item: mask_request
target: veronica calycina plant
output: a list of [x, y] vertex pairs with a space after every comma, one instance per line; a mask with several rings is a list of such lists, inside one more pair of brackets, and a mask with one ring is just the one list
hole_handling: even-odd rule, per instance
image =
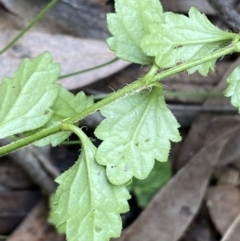
[[[211, 69], [213, 72], [217, 59], [240, 50], [239, 34], [222, 31], [210, 23], [208, 19], [195, 8], [191, 8], [188, 16], [163, 11], [162, 7], [158, 0], [115, 0], [115, 6], [116, 12], [107, 16], [109, 30], [112, 35], [107, 41], [110, 49], [114, 51], [117, 57], [133, 63], [151, 66], [150, 71], [140, 79], [125, 87], [113, 93], [101, 101], [94, 103], [92, 97], [87, 97], [82, 91], [75, 96], [56, 82], [60, 72], [60, 65], [53, 63], [50, 53], [44, 53], [32, 60], [25, 59], [12, 78], [4, 78], [0, 86], [0, 138], [4, 138], [22, 133], [25, 137], [6, 146], [0, 148], [0, 156], [9, 153], [31, 143], [41, 146], [51, 144], [55, 146], [67, 139], [73, 132], [77, 135], [81, 143], [81, 153], [75, 164], [55, 180], [59, 185], [57, 190], [51, 199], [51, 209], [50, 220], [60, 232], [66, 233], [68, 241], [108, 241], [112, 237], [118, 237], [122, 229], [120, 214], [128, 211], [129, 207], [127, 202], [130, 196], [126, 187], [134, 177], [138, 179], [146, 179], [153, 168], [155, 161], [166, 162], [168, 158], [171, 141], [178, 142], [181, 138], [178, 130], [179, 124], [168, 108], [165, 102], [161, 80], [186, 70], [190, 74], [198, 71], [202, 75], [206, 76]], [[105, 118], [95, 130], [96, 137], [103, 141], [97, 149], [79, 126], [79, 121], [99, 109]], [[229, 85], [226, 91], [226, 96], [230, 97], [234, 106], [240, 108], [239, 89], [240, 70], [238, 66], [229, 77], [227, 81]]]

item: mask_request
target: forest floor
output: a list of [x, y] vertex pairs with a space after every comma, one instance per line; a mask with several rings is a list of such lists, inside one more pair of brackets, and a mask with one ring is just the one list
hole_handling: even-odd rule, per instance
[[[167, 180], [160, 174], [155, 176], [151, 187], [158, 183], [153, 193], [143, 193], [154, 197], [143, 208], [140, 198], [132, 191], [133, 198], [130, 202], [131, 211], [123, 216], [125, 229], [118, 241], [152, 241], [154, 237], [160, 237], [155, 241], [240, 241], [240, 231], [240, 126], [240, 119], [237, 109], [233, 108], [227, 98], [222, 95], [226, 87], [226, 78], [236, 66], [240, 64], [240, 58], [235, 54], [218, 61], [214, 72], [209, 73], [208, 77], [203, 77], [198, 74], [189, 75], [185, 73], [163, 80], [167, 103], [181, 125], [180, 131], [182, 136], [182, 142], [172, 144], [169, 160], [171, 167]], [[64, 235], [57, 234], [54, 228], [47, 223], [49, 194], [55, 190], [56, 186], [54, 179], [75, 162], [79, 154], [79, 145], [61, 145], [56, 147], [37, 148], [32, 146], [0, 159], [0, 241], [65, 241]], [[94, 1], [61, 1], [29, 32], [12, 48], [0, 57], [0, 80], [5, 76], [11, 76], [24, 57], [32, 58], [44, 51], [50, 51], [55, 61], [62, 64], [62, 75], [99, 65], [112, 60], [114, 56], [104, 41], [109, 35], [107, 30], [105, 14], [114, 10], [112, 1]], [[62, 85], [75, 93], [81, 89], [98, 100], [112, 92], [119, 89], [144, 75], [148, 71], [148, 67], [128, 63], [124, 61], [118, 61], [100, 69], [61, 80]], [[8, 0], [0, 0], [0, 50], [47, 4], [46, 0], [36, 1], [24, 0], [20, 1]], [[223, 29], [230, 29], [222, 21], [206, 1], [199, 0], [189, 1], [162, 1], [164, 9], [185, 14], [192, 5], [208, 15], [212, 22]], [[86, 126], [88, 134], [93, 136], [94, 130], [103, 118], [100, 114], [96, 113], [82, 121], [81, 125]], [[0, 145], [4, 145], [7, 140], [0, 140]], [[75, 140], [74, 136], [69, 140]]]

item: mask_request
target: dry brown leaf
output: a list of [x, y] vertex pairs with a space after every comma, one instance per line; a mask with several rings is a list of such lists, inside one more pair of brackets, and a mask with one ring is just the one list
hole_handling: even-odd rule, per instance
[[[104, 5], [94, 4], [89, 0], [62, 0], [57, 2], [54, 6], [32, 29], [36, 32], [40, 31], [45, 32], [69, 34], [73, 36], [77, 36], [87, 38], [106, 39], [109, 35], [106, 22], [106, 13], [110, 12], [113, 6], [109, 5]], [[15, 26], [16, 29], [22, 29], [28, 25], [33, 18], [50, 2], [47, 0], [36, 1], [28, 0], [23, 0], [19, 1], [13, 0], [0, 0], [0, 1], [11, 14], [12, 15], [8, 19], [7, 24], [11, 24]], [[0, 15], [0, 28], [5, 26], [1, 22], [6, 20]]]
[[208, 213], [208, 209], [206, 205], [204, 204], [202, 204], [200, 209], [196, 217], [190, 225], [187, 230], [184, 234], [179, 241], [216, 241], [215, 238], [216, 236]]
[[[240, 119], [239, 115], [235, 116], [234, 115], [230, 116], [226, 116], [216, 117], [211, 120], [211, 124], [210, 127], [211, 131], [208, 132], [208, 135], [205, 141], [205, 145], [211, 142], [220, 136], [225, 132], [225, 133], [235, 127], [240, 126]], [[221, 151], [221, 153], [218, 162], [216, 163], [216, 167], [217, 171], [220, 167], [221, 168], [230, 163], [234, 163], [236, 160], [240, 159], [240, 150], [239, 146], [240, 140], [240, 132], [236, 130], [229, 139]]]
[[[40, 150], [34, 150], [37, 148], [30, 145], [20, 149], [13, 153], [10, 153], [9, 156], [15, 164], [19, 165], [29, 176], [32, 180], [35, 183], [40, 187], [42, 191], [49, 194], [55, 191], [56, 189], [57, 184], [56, 184], [53, 179], [57, 176], [55, 174], [53, 177], [52, 173], [50, 174], [47, 170], [46, 166], [44, 166], [42, 161], [41, 159], [45, 158], [43, 154]], [[6, 139], [1, 139], [0, 142], [1, 147], [10, 143], [10, 141]], [[49, 162], [48, 165], [51, 166], [50, 160], [46, 158], [45, 162]], [[53, 167], [52, 165], [52, 169], [56, 169]], [[57, 169], [56, 172], [58, 172]]]
[[180, 151], [180, 153], [176, 161], [176, 169], [179, 170], [185, 166], [191, 159], [202, 147], [205, 142], [206, 139], [209, 132], [212, 116], [211, 114], [200, 114], [196, 119], [192, 125], [190, 131], [189, 131], [187, 136], [184, 140], [184, 142]]
[[[240, 125], [240, 116], [238, 115], [230, 115], [228, 116], [220, 116], [214, 117], [211, 121], [211, 132], [209, 132], [207, 137], [206, 139], [206, 143], [209, 143], [218, 137], [222, 133], [227, 131], [235, 126]], [[224, 149], [226, 149], [225, 146]], [[222, 131], [219, 131], [220, 130]]]
[[219, 231], [223, 236], [240, 212], [240, 190], [236, 187], [232, 185], [224, 185], [222, 186], [218, 186], [209, 188], [207, 192], [206, 199], [208, 208], [213, 222], [218, 231]]
[[[202, 148], [202, 146], [206, 139], [209, 132], [210, 124], [211, 120], [217, 115], [215, 113], [211, 113], [207, 114], [200, 113], [197, 117], [190, 130], [187, 137], [186, 137], [181, 149], [180, 154], [177, 161], [176, 160], [177, 166], [177, 170], [181, 169], [190, 159], [193, 156]], [[229, 75], [233, 70], [234, 68], [240, 64], [240, 58], [238, 58], [229, 68], [225, 73], [218, 85], [212, 90], [215, 91], [221, 91], [225, 90], [227, 85], [226, 80]], [[229, 99], [227, 98], [209, 98], [204, 102], [204, 106], [221, 106], [221, 107], [230, 105]], [[213, 137], [208, 136], [209, 140], [213, 138]], [[226, 126], [228, 125], [224, 125], [222, 126]]]
[[205, 193], [212, 171], [218, 160], [222, 149], [228, 140], [236, 131], [240, 132], [240, 127], [235, 127], [225, 133], [224, 133], [210, 144], [199, 151], [186, 166], [175, 175], [152, 200], [147, 208], [142, 213], [136, 221], [123, 233], [122, 237], [117, 240], [120, 241], [143, 241], [141, 240], [150, 241], [156, 240], [165, 241], [176, 241], [181, 237], [196, 214], [199, 208]]
[[27, 217], [25, 219], [13, 233], [8, 237], [7, 241], [43, 241], [41, 240], [48, 241], [66, 241], [65, 237], [63, 235], [57, 234], [54, 228], [49, 224], [47, 222], [48, 211], [46, 203], [42, 201], [40, 201], [31, 211]]
[[13, 230], [21, 221], [27, 214], [35, 204], [39, 201], [40, 197], [40, 193], [36, 191], [28, 191], [24, 190], [26, 191], [5, 191], [0, 192], [0, 234], [7, 234]]
[[33, 188], [35, 184], [34, 183], [29, 176], [25, 173], [21, 167], [13, 162], [8, 156], [3, 156], [5, 157], [1, 157], [0, 166], [0, 189], [3, 190], [16, 190], [20, 189], [22, 190], [27, 189], [31, 189]]
[[[49, 51], [52, 55], [55, 62], [61, 63], [62, 67], [61, 75], [63, 75], [99, 65], [111, 60], [115, 57], [104, 41], [87, 39], [83, 39], [60, 35], [52, 35], [44, 33], [28, 33], [11, 49], [0, 57], [0, 80], [5, 76], [11, 76], [25, 57], [31, 58], [35, 57], [45, 51]], [[69, 89], [74, 89], [85, 86], [110, 75], [118, 71], [128, 65], [130, 63], [120, 60], [103, 68], [61, 80], [62, 85]], [[16, 35], [15, 31], [2, 30], [1, 34], [0, 49], [1, 49]]]
[[[240, 136], [238, 132], [236, 132], [228, 141], [224, 147], [222, 151], [221, 155], [217, 164], [217, 166], [222, 166], [227, 164], [228, 163], [234, 163], [240, 159], [240, 147], [239, 149], [240, 141]], [[215, 126], [219, 126], [218, 123], [218, 122], [222, 122], [222, 127], [215, 130], [217, 131], [221, 130], [221, 131], [227, 128], [227, 126], [231, 126], [238, 125], [240, 124], [240, 117], [238, 116], [229, 116], [231, 117], [220, 118], [222, 119], [217, 119], [213, 120], [213, 125]]]

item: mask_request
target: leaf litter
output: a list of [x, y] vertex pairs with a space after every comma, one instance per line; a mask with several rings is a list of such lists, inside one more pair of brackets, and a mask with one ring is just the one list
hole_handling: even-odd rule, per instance
[[[185, 166], [183, 168], [180, 172], [179, 176], [177, 176], [178, 174], [173, 178], [171, 182], [165, 186], [165, 189], [162, 190], [163, 194], [158, 194], [152, 202], [154, 203], [150, 203], [148, 208], [143, 212], [151, 212], [148, 209], [152, 207], [152, 212], [154, 211], [153, 206], [154, 208], [157, 206], [162, 202], [160, 198], [164, 197], [164, 191], [166, 188], [165, 192], [169, 195], [169, 199], [165, 201], [168, 202], [170, 199], [171, 201], [167, 210], [168, 210], [170, 214], [173, 212], [171, 209], [176, 209], [174, 208], [176, 207], [170, 205], [171, 203], [173, 204], [178, 202], [178, 195], [180, 198], [180, 202], [181, 200], [181, 196], [185, 202], [186, 198], [182, 197], [181, 195], [183, 195], [185, 191], [184, 187], [188, 187], [189, 186], [184, 186], [187, 179], [188, 182], [193, 180], [188, 177], [195, 172], [194, 168], [197, 169], [198, 165], [194, 166], [194, 159], [197, 163], [197, 159], [196, 155], [195, 157], [193, 157], [191, 161]], [[181, 222], [180, 218], [178, 217], [184, 216], [186, 220], [187, 220], [186, 225], [180, 225], [179, 229], [178, 226], [177, 222], [175, 222], [169, 223], [169, 227], [171, 227], [170, 231], [172, 232], [172, 230], [177, 229], [174, 238], [180, 238], [184, 231], [187, 227], [186, 227], [188, 223], [192, 221], [196, 213], [199, 208], [201, 201], [207, 188], [209, 177], [210, 179], [211, 173], [210, 174], [211, 169], [212, 165], [206, 165], [208, 166], [210, 170], [206, 170], [206, 176], [207, 180], [202, 180], [204, 179], [201, 175], [200, 176], [201, 172], [199, 174], [197, 173], [199, 176], [200, 184], [196, 182], [195, 181], [192, 185], [193, 187], [191, 191], [194, 191], [193, 195], [194, 193], [197, 188], [196, 192], [199, 193], [197, 197], [201, 200], [197, 200], [196, 203], [194, 201], [194, 205], [192, 202], [188, 203], [187, 209], [185, 206], [183, 209], [177, 209], [179, 206], [176, 208], [178, 211], [181, 210], [179, 215], [179, 211], [175, 217], [176, 220]], [[215, 126], [216, 122], [215, 123], [211, 125], [212, 124], [208, 121], [207, 125], [211, 131], [210, 131], [208, 136], [206, 138], [206, 144], [209, 140], [209, 142], [214, 142], [216, 146], [220, 149], [222, 149], [215, 143], [216, 139], [216, 134], [213, 130], [216, 125]], [[202, 147], [202, 144], [200, 140], [200, 142], [199, 149], [203, 149], [199, 151], [196, 147], [196, 149], [197, 155], [202, 155], [202, 162], [205, 162], [209, 160], [209, 157], [205, 159], [204, 157], [207, 156], [210, 147], [207, 145], [204, 146], [206, 147]], [[218, 144], [222, 147], [223, 147], [223, 150], [228, 149], [231, 144], [232, 141], [236, 135], [236, 133], [235, 133], [227, 140], [223, 139], [225, 138], [220, 139]], [[235, 157], [232, 157], [231, 160], [223, 158], [224, 161], [221, 162], [222, 158], [222, 156], [227, 155], [223, 151], [219, 154], [220, 153], [215, 153], [216, 156], [220, 156], [219, 160], [217, 164], [218, 165], [222, 166], [229, 162], [233, 162], [232, 161], [236, 156], [238, 156], [238, 153], [236, 153]], [[134, 223], [133, 228], [137, 227], [134, 232], [139, 231], [138, 228], [140, 229], [145, 228], [143, 229], [148, 229], [147, 227], [148, 223], [146, 220], [152, 219], [150, 218], [152, 217], [145, 214], [145, 222], [147, 223], [146, 227], [143, 222], [144, 227], [136, 226]], [[148, 232], [148, 235], [145, 240], [152, 240], [151, 234], [151, 230], [149, 228]], [[158, 241], [159, 237], [164, 237], [165, 230], [162, 230], [162, 232], [159, 232], [159, 236], [156, 236], [156, 237]], [[23, 51], [23, 56], [25, 57], [32, 53], [31, 51]], [[181, 189], [183, 193], [183, 194], [180, 193], [180, 191], [172, 191], [174, 188], [179, 187], [179, 185]], [[11, 60], [12, 60], [17, 57], [17, 53], [13, 51], [9, 54], [14, 56]], [[128, 239], [131, 240], [143, 240], [143, 235], [142, 238], [139, 234], [139, 239]], [[234, 146], [233, 144], [232, 146], [238, 147], [237, 142], [234, 142]], [[236, 230], [237, 225], [232, 225], [234, 226], [232, 230]], [[158, 218], [152, 220], [157, 223], [158, 223]], [[183, 180], [184, 180], [185, 182], [181, 183], [183, 184], [176, 182]], [[135, 230], [130, 227], [128, 232]], [[187, 195], [190, 190], [186, 190], [186, 197]], [[160, 228], [158, 226], [153, 233]], [[174, 239], [169, 239], [169, 241], [172, 241], [176, 239]], [[212, 160], [211, 160], [208, 162], [216, 162]], [[121, 240], [129, 240], [127, 239], [118, 239]], [[225, 133], [221, 130], [221, 134]], [[231, 223], [229, 220], [229, 224], [231, 227]], [[174, 201], [171, 200], [175, 198], [176, 200]], [[200, 157], [198, 157], [199, 159], [199, 163], [200, 163]], [[203, 168], [200, 164], [199, 164], [201, 168]], [[159, 195], [160, 197], [159, 199], [157, 198]], [[189, 218], [185, 217], [185, 216], [189, 216]], [[124, 238], [125, 233], [122, 237]], [[231, 241], [235, 239], [230, 239]], [[205, 122], [204, 123], [203, 121], [203, 127]], [[222, 163], [223, 164], [218, 164], [218, 163]], [[165, 206], [163, 205], [162, 209]], [[76, 88], [76, 84], [75, 87], [72, 88]], [[217, 130], [216, 127], [215, 130]], [[214, 147], [214, 146], [215, 145], [211, 146]], [[233, 152], [230, 153], [233, 154]], [[193, 164], [190, 163], [193, 162]], [[202, 169], [198, 169], [201, 170], [203, 170]], [[145, 213], [141, 214], [144, 215], [144, 214]], [[221, 233], [224, 234], [224, 232]], [[211, 116], [210, 119], [212, 118]], [[225, 124], [226, 126], [226, 121]], [[184, 177], [186, 178], [185, 180]], [[205, 152], [205, 156], [204, 155]]]

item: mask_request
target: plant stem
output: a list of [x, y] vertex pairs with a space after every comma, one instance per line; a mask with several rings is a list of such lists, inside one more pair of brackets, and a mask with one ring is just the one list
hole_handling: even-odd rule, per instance
[[162, 79], [166, 78], [193, 67], [215, 59], [221, 58], [221, 57], [231, 53], [235, 51], [235, 46], [236, 45], [232, 44], [228, 46], [207, 56], [197, 60], [188, 63], [184, 63], [178, 66], [169, 69], [161, 73], [157, 74], [156, 75], [158, 67], [154, 65], [153, 66], [150, 70], [142, 79], [131, 84], [121, 89], [116, 92], [109, 95], [109, 96], [93, 105], [82, 112], [64, 121], [64, 123], [72, 124], [82, 119], [100, 109], [104, 106], [108, 104], [130, 92], [136, 91], [136, 90], [140, 89], [144, 89], [151, 86], [152, 85], [156, 84], [156, 82]]
[[[145, 89], [154, 85], [160, 80], [164, 78], [169, 77], [178, 73], [186, 70], [193, 67], [215, 59], [220, 58], [235, 51], [238, 51], [239, 46], [235, 45], [234, 43], [218, 51], [200, 59], [188, 63], [184, 63], [157, 74], [158, 68], [157, 66], [153, 65], [149, 72], [142, 78], [140, 80], [136, 81], [113, 93], [104, 99], [96, 103], [80, 113], [72, 117], [68, 118], [61, 122], [51, 127], [49, 127], [41, 131], [30, 136], [0, 148], [0, 156], [4, 155], [10, 152], [14, 151], [35, 141], [50, 135], [58, 132], [62, 130], [61, 125], [66, 124], [73, 124], [77, 122], [82, 119], [114, 101], [130, 93], [133, 93], [142, 89]], [[238, 42], [235, 44], [239, 44]]]
[[12, 152], [21, 148], [38, 140], [50, 135], [58, 132], [61, 131], [61, 126], [62, 125], [58, 124], [47, 128], [32, 135], [19, 140], [11, 143], [0, 148], [0, 156], [2, 156]]
[[148, 78], [152, 77], [156, 74], [157, 70], [156, 66], [153, 66], [147, 74], [141, 79], [119, 90], [118, 91], [111, 94], [106, 98], [96, 103], [88, 108], [82, 112], [70, 118], [65, 119], [64, 121], [57, 124], [53, 126], [49, 127], [30, 136], [19, 140], [2, 147], [0, 147], [0, 156], [2, 156], [21, 148], [38, 140], [58, 132], [62, 130], [62, 125], [65, 124], [72, 124], [78, 121], [100, 109], [102, 107], [127, 94], [142, 88], [146, 88], [147, 84], [145, 83], [146, 79], [145, 80], [146, 76]]
[[30, 29], [45, 15], [59, 0], [53, 0], [36, 16], [29, 24], [29, 25], [24, 28], [10, 43], [0, 51], [0, 55], [1, 55], [14, 45], [26, 32]]
[[160, 80], [171, 76], [184, 71], [191, 68], [202, 64], [210, 61], [214, 59], [217, 59], [222, 57], [228, 54], [235, 52], [237, 44], [236, 43], [236, 47], [233, 43], [228, 46], [209, 55], [200, 59], [194, 61], [188, 62], [182, 64], [171, 68], [158, 74], [153, 78], [151, 82], [153, 83]]
[[142, 88], [146, 88], [147, 87], [146, 83], [141, 82], [142, 78], [141, 80], [133, 82], [133, 83], [109, 95], [105, 98], [86, 109], [80, 113], [63, 121], [63, 123], [67, 124], [71, 124], [75, 123], [80, 120], [91, 114], [100, 109], [104, 106], [122, 97], [127, 94], [135, 91]]
[[107, 97], [96, 103], [80, 113], [63, 121], [63, 123], [69, 124], [73, 124], [84, 118], [89, 115], [100, 109], [104, 106], [124, 96], [125, 95], [140, 89], [144, 89], [148, 87], [147, 83], [150, 79], [154, 77], [158, 70], [158, 66], [153, 65], [152, 67], [146, 75], [139, 80], [132, 83], [133, 84], [128, 85], [121, 89], [111, 94]]
[[106, 66], [115, 62], [119, 60], [120, 59], [116, 57], [116, 58], [113, 59], [103, 64], [95, 66], [91, 68], [86, 69], [79, 71], [64, 75], [63, 75], [58, 78], [59, 80], [62, 79], [70, 77], [81, 74], [87, 72], [95, 70]]
[[72, 124], [63, 124], [65, 123], [61, 124], [61, 126], [62, 130], [69, 131], [70, 131], [76, 134], [79, 138], [80, 139], [79, 143], [79, 145], [82, 140], [82, 136], [84, 135], [82, 130], [78, 127]]
[[[207, 91], [169, 91], [167, 90], [163, 93], [165, 97], [187, 97], [185, 98], [192, 97], [197, 97], [195, 98], [202, 97], [224, 97], [224, 93], [223, 92]], [[108, 94], [110, 93], [100, 92], [98, 93], [93, 95], [94, 100], [100, 100], [105, 98], [110, 95]]]

